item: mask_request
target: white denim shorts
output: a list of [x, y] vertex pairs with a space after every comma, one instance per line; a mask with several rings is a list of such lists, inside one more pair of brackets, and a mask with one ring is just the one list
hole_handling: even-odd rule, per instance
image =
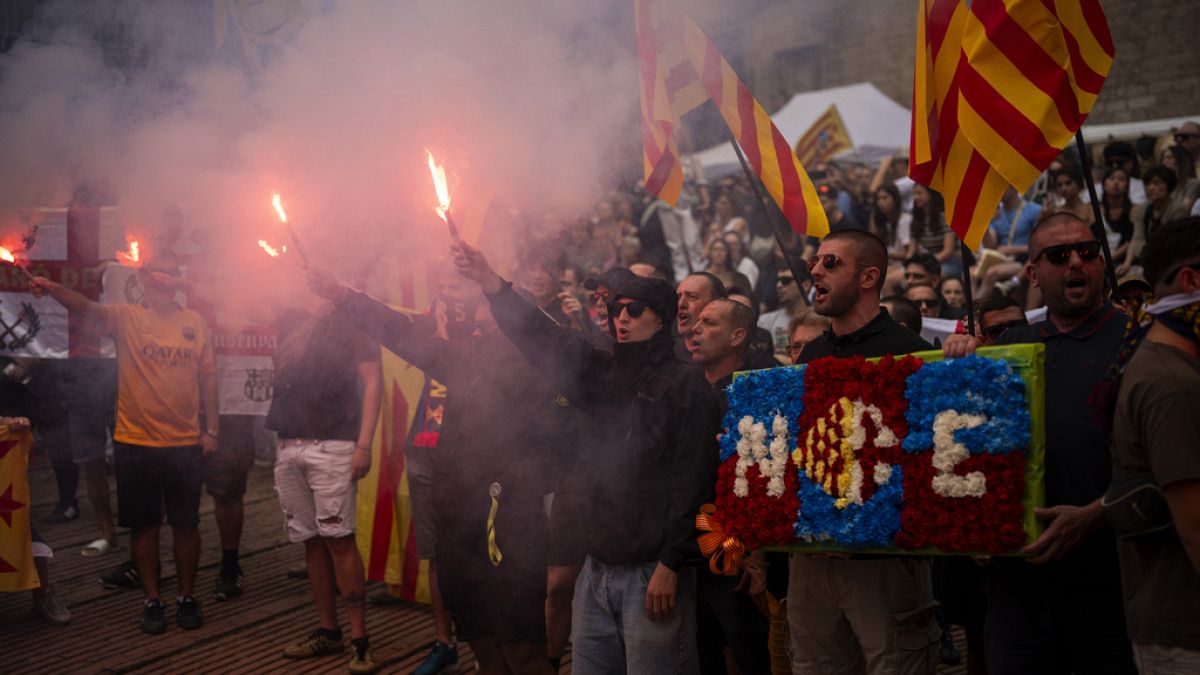
[[355, 442], [339, 440], [285, 439], [279, 443], [274, 471], [276, 489], [285, 518], [285, 526], [291, 542], [302, 542], [317, 536], [335, 538], [351, 535], [355, 530], [356, 481], [352, 478], [352, 467], [355, 450]]

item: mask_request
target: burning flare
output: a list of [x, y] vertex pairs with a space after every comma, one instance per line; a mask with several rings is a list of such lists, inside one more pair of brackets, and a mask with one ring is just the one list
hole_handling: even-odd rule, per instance
[[282, 204], [281, 198], [278, 192], [273, 193], [272, 204], [281, 222], [282, 223], [287, 224], [288, 221], [287, 216]]
[[136, 268], [141, 266], [140, 253], [140, 243], [135, 239], [127, 239], [128, 243], [128, 251], [118, 251], [115, 255], [118, 262], [123, 266]]
[[17, 262], [15, 257], [11, 250], [6, 247], [0, 246], [0, 260], [13, 264], [16, 264]]
[[286, 253], [287, 249], [286, 244], [278, 249], [272, 246], [265, 240], [259, 239], [257, 243], [269, 256], [273, 258], [277, 257], [282, 253]]
[[428, 165], [434, 185], [439, 205], [434, 209], [443, 221], [447, 221], [447, 213], [450, 207], [450, 196], [444, 167], [438, 164], [430, 151], [426, 149], [428, 160]]

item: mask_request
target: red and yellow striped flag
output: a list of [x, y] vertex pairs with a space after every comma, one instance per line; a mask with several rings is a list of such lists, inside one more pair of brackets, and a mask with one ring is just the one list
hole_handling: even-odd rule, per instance
[[1023, 192], [1070, 141], [1092, 108], [1112, 62], [1113, 48], [1106, 21], [1097, 0], [942, 0], [921, 0], [918, 26], [910, 164], [910, 177], [944, 194], [950, 226], [969, 247], [977, 250], [1005, 186], [1010, 183]]
[[971, 142], [1006, 179], [1020, 190], [1027, 189], [1070, 141], [1092, 109], [1113, 62], [1114, 49], [1107, 22], [1098, 0], [973, 0], [966, 18], [962, 47], [969, 67], [962, 69], [959, 122]]
[[30, 521], [30, 499], [27, 469], [32, 443], [32, 433], [28, 430], [15, 431], [6, 425], [0, 425], [0, 592], [13, 592], [36, 588], [40, 582], [33, 561]]
[[959, 71], [967, 65], [962, 53], [962, 38], [968, 7], [958, 0], [921, 0], [918, 24], [909, 174], [914, 180], [942, 193], [946, 203], [946, 212], [950, 227], [971, 249], [978, 250], [996, 207], [1007, 185], [1004, 178], [971, 143], [959, 126]]
[[850, 149], [854, 146], [835, 103], [825, 111], [795, 143], [795, 152], [802, 165], [813, 165], [828, 161], [841, 151]]
[[798, 234], [822, 237], [828, 233], [828, 223], [812, 183], [789, 145], [766, 112], [700, 28], [686, 16], [673, 0], [635, 0], [644, 148], [644, 167], [648, 191], [673, 204], [678, 198], [682, 183], [679, 149], [673, 134], [681, 116], [709, 99], [714, 102], [770, 195]]

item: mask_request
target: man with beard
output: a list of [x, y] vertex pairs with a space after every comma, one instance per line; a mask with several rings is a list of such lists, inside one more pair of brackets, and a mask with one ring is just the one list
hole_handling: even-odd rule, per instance
[[686, 362], [691, 362], [691, 355], [687, 348], [687, 341], [703, 309], [712, 300], [725, 297], [726, 291], [724, 283], [714, 275], [706, 272], [698, 272], [689, 275], [680, 281], [676, 289], [677, 299], [675, 328], [678, 336], [675, 343], [675, 353], [678, 358]]
[[461, 274], [479, 282], [490, 302], [498, 325], [539, 372], [586, 414], [576, 470], [590, 478], [584, 487], [586, 559], [576, 585], [572, 619], [573, 667], [578, 674], [625, 672], [639, 673], [694, 672], [699, 668], [695, 640], [696, 594], [694, 570], [683, 563], [699, 555], [693, 535], [696, 511], [712, 495], [717, 459], [716, 437], [719, 422], [716, 398], [700, 370], [675, 358], [672, 330], [677, 299], [672, 286], [658, 279], [635, 278], [618, 286], [609, 307], [609, 319], [615, 329], [616, 343], [611, 354], [594, 349], [582, 338], [560, 330], [512, 290], [478, 250], [464, 242], [453, 246], [454, 261]]
[[[1104, 299], [1104, 260], [1099, 242], [1088, 225], [1072, 213], [1058, 212], [1037, 223], [1030, 236], [1030, 258], [1025, 270], [1033, 286], [1041, 290], [1047, 307], [1047, 320], [1029, 326], [1009, 328], [994, 343], [998, 345], [1039, 342], [1045, 345], [1046, 394], [1045, 507], [1036, 511], [1047, 527], [1037, 541], [1022, 550], [1028, 559], [995, 559], [989, 566], [986, 650], [989, 673], [1134, 673], [1130, 642], [1126, 635], [1115, 541], [1103, 518], [1101, 498], [1111, 479], [1110, 434], [1098, 427], [1088, 412], [1087, 400], [1116, 357], [1123, 339], [1126, 315]], [[949, 359], [971, 353], [980, 341], [968, 335], [950, 335], [942, 350]]]
[[[934, 602], [929, 559], [908, 556], [829, 556], [797, 554], [791, 558], [787, 607], [793, 647], [793, 672], [802, 675], [864, 671], [872, 675], [887, 673], [914, 674], [932, 672], [936, 661], [939, 631], [934, 620]], [[808, 265], [815, 282], [814, 310], [830, 319], [831, 327], [804, 347], [797, 362], [806, 363], [822, 357], [877, 357], [891, 354], [896, 356], [931, 348], [928, 343], [890, 318], [880, 306], [880, 294], [888, 263], [886, 247], [878, 237], [860, 230], [845, 230], [829, 233]]]
[[547, 653], [545, 617], [547, 528], [542, 506], [545, 495], [553, 489], [559, 454], [573, 445], [567, 437], [572, 419], [566, 402], [529, 369], [514, 346], [497, 329], [486, 302], [475, 303], [475, 329], [470, 339], [444, 340], [415, 329], [411, 318], [364, 294], [348, 289], [326, 270], [313, 270], [308, 277], [313, 292], [334, 302], [340, 315], [401, 357], [446, 385], [448, 393], [432, 479], [437, 535], [436, 554], [442, 598], [485, 673], [553, 673]]

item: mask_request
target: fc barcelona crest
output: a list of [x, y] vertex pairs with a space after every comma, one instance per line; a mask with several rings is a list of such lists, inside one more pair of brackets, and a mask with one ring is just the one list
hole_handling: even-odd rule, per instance
[[273, 368], [263, 368], [261, 369], [246, 369], [248, 376], [244, 386], [244, 391], [246, 398], [256, 402], [264, 402], [270, 400], [273, 396]]

